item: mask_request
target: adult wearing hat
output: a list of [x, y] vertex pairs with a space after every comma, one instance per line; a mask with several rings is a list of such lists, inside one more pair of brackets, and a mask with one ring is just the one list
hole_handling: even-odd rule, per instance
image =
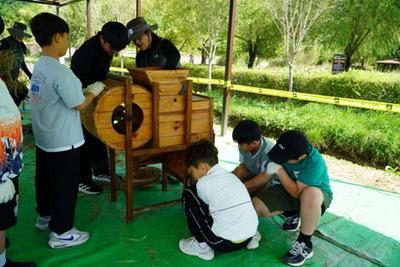
[[[18, 199], [19, 199], [18, 186], [18, 177], [22, 168], [22, 132], [20, 112], [14, 103], [7, 88], [6, 81], [1, 80], [10, 74], [5, 73], [8, 69], [5, 65], [9, 62], [0, 59], [0, 121], [2, 122], [0, 125], [0, 219], [0, 267], [18, 266], [23, 267], [33, 267], [37, 265], [31, 262], [14, 262], [6, 257], [6, 230], [15, 225], [17, 221]], [[4, 30], [4, 23], [0, 15], [0, 35]]]
[[159, 27], [156, 25], [149, 25], [143, 17], [137, 17], [127, 23], [128, 35], [129, 39], [139, 48], [139, 50], [136, 56], [136, 67], [161, 67], [165, 69], [175, 69], [180, 67], [180, 54], [177, 48], [170, 40], [161, 38], [153, 32]]
[[[19, 22], [15, 22], [12, 28], [8, 28], [10, 36], [1, 40], [0, 47], [0, 51], [5, 50], [10, 50], [14, 51], [16, 56], [16, 60], [13, 68], [11, 74], [13, 80], [17, 80], [21, 69], [22, 69], [29, 79], [30, 79], [32, 75], [25, 62], [25, 56], [27, 49], [23, 41], [24, 38], [29, 38], [32, 36], [26, 32], [27, 28], [25, 24]], [[16, 92], [12, 94], [12, 97], [17, 106], [21, 103], [28, 93], [28, 89], [24, 86], [25, 87], [21, 88]]]

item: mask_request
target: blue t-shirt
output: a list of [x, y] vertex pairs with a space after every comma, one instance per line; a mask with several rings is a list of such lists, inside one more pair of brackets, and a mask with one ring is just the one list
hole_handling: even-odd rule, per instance
[[326, 192], [331, 200], [333, 196], [330, 186], [328, 173], [326, 164], [324, 160], [321, 155], [316, 148], [310, 146], [311, 150], [305, 159], [295, 164], [290, 164], [286, 162], [283, 166], [285, 170], [288, 174], [294, 181], [298, 180], [302, 183], [309, 186], [317, 187]]
[[70, 150], [72, 146], [77, 147], [83, 144], [84, 140], [80, 118], [80, 112], [73, 108], [83, 103], [85, 99], [82, 90], [81, 82], [79, 80], [70, 69], [59, 63], [56, 59], [46, 56], [42, 56], [34, 66], [30, 89], [30, 93], [32, 116], [32, 126], [37, 146], [43, 150], [49, 152], [54, 152]]

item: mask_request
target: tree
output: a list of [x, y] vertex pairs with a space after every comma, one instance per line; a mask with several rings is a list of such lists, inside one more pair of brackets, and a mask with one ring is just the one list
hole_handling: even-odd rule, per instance
[[335, 2], [335, 7], [330, 10], [322, 25], [321, 29], [327, 38], [324, 43], [328, 47], [340, 49], [347, 57], [347, 62], [346, 66], [347, 70], [351, 67], [353, 57], [357, 52], [361, 50], [363, 55], [368, 56], [376, 56], [387, 53], [391, 49], [398, 46], [399, 41], [400, 11], [399, 7], [394, 0], [382, 0], [378, 1], [374, 0], [339, 0]]
[[[222, 0], [215, 0], [211, 1], [207, 0], [186, 0], [187, 4], [191, 11], [191, 13], [182, 18], [185, 22], [188, 28], [191, 30], [193, 38], [195, 38], [207, 55], [208, 59], [208, 78], [212, 79], [212, 66], [218, 46], [221, 41], [225, 41], [224, 37], [226, 34], [226, 30], [228, 26], [227, 20], [229, 11], [228, 5], [228, 1]], [[211, 90], [211, 85], [209, 84], [207, 89]]]
[[86, 35], [86, 6], [84, 2], [77, 2], [64, 7], [60, 8], [60, 16], [67, 21], [70, 29], [70, 39], [71, 47], [78, 47], [84, 43]]
[[193, 35], [194, 34], [186, 22], [185, 17], [191, 15], [192, 11], [186, 0], [172, 0], [168, 1], [162, 0], [144, 1], [143, 12], [144, 16], [159, 26], [157, 33], [164, 38], [170, 39], [180, 51], [184, 50], [187, 52], [191, 52], [195, 51], [198, 45]]
[[92, 23], [94, 32], [100, 31], [104, 24], [110, 21], [116, 21], [126, 25], [127, 22], [135, 17], [136, 17], [135, 8], [135, 1], [118, 0], [114, 0], [110, 1], [106, 0], [102, 0], [100, 1], [92, 1], [92, 12], [93, 18]]
[[282, 35], [284, 41], [285, 59], [289, 68], [289, 91], [293, 91], [293, 74], [296, 57], [300, 51], [305, 48], [305, 40], [310, 30], [325, 11], [331, 7], [329, 0], [271, 0], [267, 2], [267, 7], [278, 29]]
[[264, 3], [257, 0], [250, 0], [246, 1], [239, 1], [237, 9], [237, 27], [235, 37], [241, 41], [237, 43], [244, 52], [248, 54], [247, 63], [248, 68], [253, 68], [257, 58], [267, 58], [276, 55], [279, 45], [280, 40], [278, 31], [268, 12], [264, 7]]

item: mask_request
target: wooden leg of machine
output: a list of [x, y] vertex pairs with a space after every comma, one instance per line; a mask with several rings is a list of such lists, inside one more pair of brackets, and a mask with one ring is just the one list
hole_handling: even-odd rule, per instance
[[134, 209], [133, 200], [133, 179], [135, 174], [134, 171], [139, 169], [139, 162], [137, 158], [132, 158], [128, 163], [128, 158], [126, 161], [126, 175], [125, 180], [126, 186], [125, 190], [126, 200], [126, 221], [128, 222], [133, 220], [133, 213]]
[[108, 148], [109, 163], [110, 173], [110, 183], [111, 197], [111, 201], [116, 201], [117, 194], [116, 191], [117, 191], [116, 184], [116, 178], [117, 180], [116, 173], [116, 161], [115, 150], [113, 149]]
[[162, 190], [163, 192], [167, 191], [167, 171], [165, 167], [163, 165], [162, 168]]
[[132, 111], [133, 113], [132, 106], [132, 101], [131, 80], [126, 78], [124, 82], [125, 92], [125, 105], [126, 111], [125, 130], [126, 128], [125, 135], [125, 164], [126, 168], [125, 179], [126, 186], [125, 190], [126, 196], [126, 221], [131, 221], [133, 218], [133, 202], [132, 204], [133, 195], [132, 197], [133, 190], [132, 186], [133, 182], [134, 168], [138, 168], [138, 160], [133, 157], [132, 136], [133, 121], [132, 120], [133, 116]]

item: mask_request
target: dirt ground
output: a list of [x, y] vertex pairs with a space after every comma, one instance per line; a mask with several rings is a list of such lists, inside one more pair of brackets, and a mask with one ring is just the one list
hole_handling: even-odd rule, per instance
[[392, 192], [400, 193], [400, 176], [380, 169], [376, 169], [372, 167], [359, 165], [346, 160], [338, 159], [332, 156], [324, 155], [331, 177], [356, 183]]

